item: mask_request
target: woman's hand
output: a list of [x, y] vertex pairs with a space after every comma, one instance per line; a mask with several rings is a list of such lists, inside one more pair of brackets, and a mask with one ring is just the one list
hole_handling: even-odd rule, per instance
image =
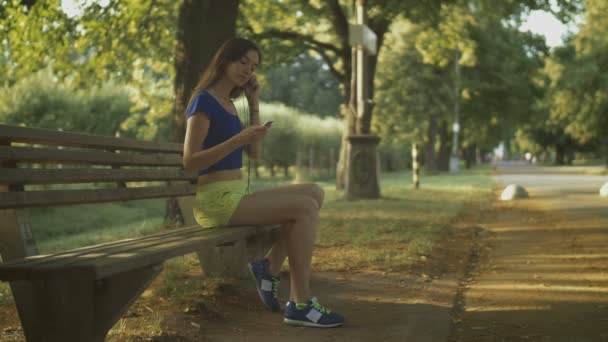
[[250, 79], [245, 86], [245, 95], [249, 104], [250, 108], [257, 110], [258, 108], [258, 102], [260, 91], [260, 87], [259, 83], [258, 83], [255, 75], [252, 75]]
[[255, 125], [257, 126], [252, 126], [244, 129], [238, 134], [235, 137], [239, 142], [240, 145], [245, 145], [261, 141], [267, 133], [268, 127], [260, 125]]

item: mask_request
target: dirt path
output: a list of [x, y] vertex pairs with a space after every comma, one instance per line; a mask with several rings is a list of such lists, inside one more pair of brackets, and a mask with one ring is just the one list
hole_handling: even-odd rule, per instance
[[456, 323], [450, 337], [451, 341], [608, 341], [608, 201], [596, 195], [603, 179], [582, 176], [564, 175], [512, 175], [501, 177], [508, 183], [517, 182], [527, 187], [532, 198], [515, 202], [497, 202], [490, 211], [484, 213], [479, 223], [482, 231], [477, 242], [478, 261], [470, 267], [467, 281], [463, 290]]
[[[153, 341], [282, 341], [292, 342], [301, 341], [407, 341], [424, 342], [445, 341], [449, 333], [453, 303], [459, 280], [463, 276], [464, 262], [468, 256], [473, 231], [466, 224], [467, 220], [461, 220], [459, 225], [445, 234], [442, 245], [432, 257], [406, 271], [396, 274], [363, 272], [317, 273], [312, 279], [312, 288], [318, 293], [323, 304], [340, 311], [348, 318], [345, 326], [333, 329], [318, 329], [291, 327], [282, 323], [282, 315], [268, 312], [262, 308], [254, 288], [226, 287], [223, 293], [201, 313], [187, 314], [175, 312], [170, 320], [164, 322], [166, 339], [154, 339]], [[284, 281], [280, 293], [287, 293], [288, 284]]]

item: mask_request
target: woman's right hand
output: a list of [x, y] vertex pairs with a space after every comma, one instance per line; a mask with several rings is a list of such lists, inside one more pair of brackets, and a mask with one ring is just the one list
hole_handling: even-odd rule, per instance
[[266, 133], [268, 128], [262, 125], [256, 125], [243, 129], [240, 133], [235, 136], [240, 145], [245, 145], [261, 141]]

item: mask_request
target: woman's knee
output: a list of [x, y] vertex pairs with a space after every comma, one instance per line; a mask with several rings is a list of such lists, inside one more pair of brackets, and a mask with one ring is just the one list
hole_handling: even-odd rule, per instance
[[303, 220], [317, 220], [319, 211], [318, 203], [316, 199], [307, 197], [298, 203], [298, 211], [297, 209], [298, 219]]
[[318, 208], [321, 208], [323, 204], [325, 194], [323, 189], [318, 185], [315, 183], [313, 183], [309, 185], [310, 196], [311, 194], [312, 198], [314, 198], [318, 206]]

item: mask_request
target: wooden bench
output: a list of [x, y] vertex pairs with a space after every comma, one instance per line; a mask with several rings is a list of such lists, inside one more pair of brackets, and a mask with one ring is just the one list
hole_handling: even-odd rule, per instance
[[[247, 259], [262, 257], [270, 245], [272, 231], [281, 225], [246, 227], [227, 227], [220, 229], [203, 229], [194, 222], [190, 203], [195, 190], [196, 176], [182, 171], [182, 144], [145, 142], [136, 140], [78, 133], [0, 125], [0, 280], [9, 282], [27, 341], [103, 341], [109, 330], [159, 273], [165, 260], [190, 253], [198, 254], [204, 274], [245, 276]], [[184, 228], [174, 229], [147, 236], [91, 246], [49, 255], [39, 255], [26, 213], [26, 208], [172, 197], [177, 197], [186, 223]], [[36, 185], [108, 183], [113, 187], [77, 189], [30, 189]], [[159, 182], [161, 185], [145, 186], [150, 182]], [[82, 221], [86, 222], [87, 212], [82, 212]]]

